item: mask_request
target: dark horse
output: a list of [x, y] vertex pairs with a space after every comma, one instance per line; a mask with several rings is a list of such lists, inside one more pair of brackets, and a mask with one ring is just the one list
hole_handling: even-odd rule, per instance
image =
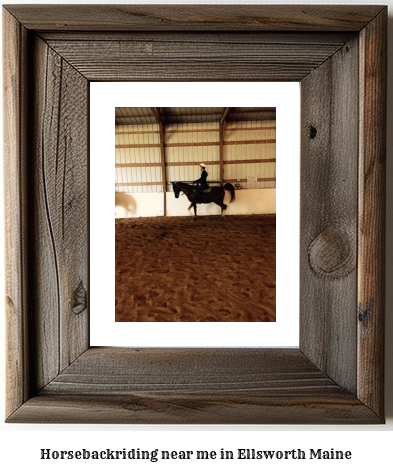
[[[201, 203], [209, 203], [213, 202], [221, 207], [221, 215], [227, 207], [223, 202], [226, 190], [230, 192], [231, 196], [230, 203], [232, 203], [235, 199], [235, 190], [231, 183], [226, 183], [223, 187], [217, 186], [211, 187], [210, 192], [201, 192]], [[194, 208], [195, 219], [197, 215], [196, 208], [195, 194], [194, 192], [195, 186], [191, 185], [181, 182], [173, 182], [173, 190], [175, 194], [175, 198], [179, 197], [180, 192], [183, 192], [187, 197], [191, 204], [188, 209], [192, 207]]]

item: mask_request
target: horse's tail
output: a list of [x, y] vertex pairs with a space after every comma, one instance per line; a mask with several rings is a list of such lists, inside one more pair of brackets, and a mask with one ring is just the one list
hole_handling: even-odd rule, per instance
[[231, 198], [229, 202], [231, 203], [235, 201], [235, 190], [232, 184], [230, 183], [226, 183], [224, 186], [224, 190], [228, 190], [230, 192], [231, 196]]

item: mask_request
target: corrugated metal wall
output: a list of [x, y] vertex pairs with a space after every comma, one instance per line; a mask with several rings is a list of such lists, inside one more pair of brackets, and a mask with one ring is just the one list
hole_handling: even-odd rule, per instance
[[[276, 124], [274, 120], [264, 121], [230, 122], [226, 125], [223, 136], [223, 156], [224, 182], [238, 183], [245, 189], [275, 188], [276, 166]], [[163, 191], [159, 124], [145, 124], [143, 125], [116, 125], [116, 162], [115, 191], [124, 193], [141, 192], [159, 192]], [[219, 122], [200, 122], [170, 124], [165, 127], [165, 143], [166, 181], [193, 181], [200, 177], [198, 163], [206, 162], [208, 174], [208, 181], [217, 181], [213, 185], [219, 184], [220, 174]], [[169, 185], [166, 190], [171, 190]]]
[[144, 192], [162, 192], [163, 188], [162, 184], [161, 158], [159, 125], [157, 124], [142, 124], [138, 125], [120, 125], [115, 127], [115, 182], [116, 184], [115, 191], [123, 193]]
[[276, 184], [275, 180], [276, 176], [276, 122], [272, 120], [267, 121], [259, 121], [229, 122], [224, 134], [224, 180], [233, 182], [239, 180], [242, 187], [248, 189], [275, 188]]
[[207, 167], [209, 181], [218, 181], [213, 185], [219, 185], [220, 178], [219, 173], [219, 128], [217, 122], [202, 122], [200, 123], [190, 123], [167, 125], [165, 133], [167, 173], [167, 181], [192, 181], [200, 178], [200, 172], [198, 164], [202, 162], [206, 163]]

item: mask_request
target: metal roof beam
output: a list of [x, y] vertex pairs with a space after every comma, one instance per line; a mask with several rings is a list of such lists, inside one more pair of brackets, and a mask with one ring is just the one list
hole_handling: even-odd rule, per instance
[[230, 111], [231, 107], [226, 107], [223, 113], [221, 120], [221, 124], [225, 124], [223, 123], [225, 122], [228, 115]]
[[159, 124], [163, 124], [162, 115], [159, 107], [151, 107], [151, 109]]

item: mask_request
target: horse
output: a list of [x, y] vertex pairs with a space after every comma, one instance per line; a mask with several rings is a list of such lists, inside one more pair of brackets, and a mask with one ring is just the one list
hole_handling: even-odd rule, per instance
[[[215, 186], [211, 187], [209, 192], [201, 191], [201, 203], [214, 203], [221, 207], [221, 216], [223, 215], [223, 211], [227, 209], [227, 205], [223, 203], [225, 195], [225, 191], [229, 191], [231, 196], [229, 203], [234, 202], [235, 198], [235, 190], [232, 184], [227, 183], [223, 186]], [[191, 203], [188, 209], [194, 208], [194, 220], [197, 217], [196, 200], [195, 201], [196, 196], [194, 191], [195, 187], [186, 183], [180, 182], [172, 182], [173, 190], [175, 194], [175, 198], [179, 198], [180, 192], [183, 192]]]

